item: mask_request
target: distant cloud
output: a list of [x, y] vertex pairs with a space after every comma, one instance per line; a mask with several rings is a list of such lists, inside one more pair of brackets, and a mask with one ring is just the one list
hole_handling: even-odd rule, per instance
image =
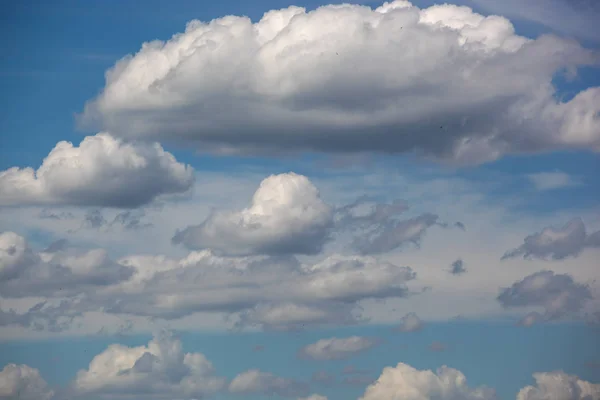
[[44, 160], [41, 166], [36, 170], [30, 167], [22, 169], [15, 167], [0, 172], [0, 206], [55, 205], [61, 205], [133, 208], [149, 203], [159, 196], [185, 192], [190, 189], [194, 181], [193, 169], [189, 166], [179, 163], [172, 154], [167, 152], [158, 144], [144, 144], [128, 143], [103, 132], [94, 136], [85, 137], [78, 147], [66, 141], [59, 142]]
[[402, 317], [400, 324], [397, 328], [398, 331], [403, 332], [412, 332], [419, 331], [423, 328], [424, 324], [415, 312], [411, 312]]
[[292, 397], [304, 396], [308, 394], [308, 385], [291, 379], [279, 377], [271, 373], [265, 372], [259, 370], [253, 369], [244, 372], [236, 376], [229, 385], [229, 392], [237, 394], [273, 396]]
[[446, 350], [447, 348], [447, 346], [445, 344], [438, 341], [434, 341], [428, 347], [430, 351], [437, 352], [442, 352]]
[[519, 324], [529, 326], [538, 322], [556, 320], [567, 318], [577, 317], [584, 307], [586, 303], [592, 299], [592, 295], [589, 286], [575, 282], [571, 276], [564, 274], [556, 274], [551, 271], [540, 271], [526, 277], [522, 280], [514, 283], [511, 287], [502, 289], [497, 299], [504, 308], [512, 308], [539, 307], [545, 310], [543, 314], [533, 312], [527, 315]]
[[528, 180], [532, 183], [535, 188], [540, 191], [545, 191], [581, 185], [581, 181], [563, 172], [558, 171], [556, 172], [543, 172], [527, 175]]
[[301, 349], [299, 353], [300, 357], [320, 361], [345, 359], [359, 353], [367, 350], [377, 345], [378, 341], [374, 339], [370, 338], [355, 336], [344, 338], [336, 338], [322, 339], [312, 344], [306, 346]]
[[531, 259], [535, 258], [539, 259], [562, 260], [569, 257], [576, 257], [586, 248], [600, 248], [600, 231], [589, 234], [587, 234], [585, 225], [580, 218], [574, 218], [560, 228], [552, 227], [546, 227], [541, 232], [530, 235], [525, 238], [523, 244], [517, 248], [506, 252], [501, 259], [506, 259], [521, 256], [526, 259]]
[[181, 243], [191, 249], [204, 249], [209, 248], [227, 255], [274, 254], [318, 254], [327, 240], [333, 223], [333, 209], [321, 200], [318, 190], [305, 176], [288, 173], [268, 177], [262, 181], [252, 199], [250, 206], [240, 211], [218, 211], [212, 214], [200, 225], [190, 226], [176, 233], [172, 240], [175, 244]]

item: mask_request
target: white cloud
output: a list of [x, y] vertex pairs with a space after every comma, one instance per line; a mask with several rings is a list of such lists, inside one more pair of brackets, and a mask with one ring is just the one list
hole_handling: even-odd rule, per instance
[[562, 372], [546, 372], [544, 373], [537, 373], [533, 375], [536, 382], [536, 386], [528, 386], [520, 390], [517, 396], [517, 400], [596, 400], [600, 399], [600, 384], [594, 384], [580, 379], [576, 376], [566, 374]]
[[324, 396], [316, 394], [313, 394], [313, 395], [307, 397], [301, 398], [296, 399], [298, 400], [328, 400], [328, 398]]
[[302, 348], [299, 353], [301, 357], [319, 361], [328, 360], [334, 360], [345, 359], [352, 356], [369, 349], [377, 345], [378, 341], [370, 338], [355, 336], [344, 338], [336, 338], [322, 339], [314, 343], [308, 345]]
[[0, 373], [0, 399], [4, 399], [9, 400], [13, 399], [26, 400], [49, 400], [53, 397], [54, 393], [48, 386], [46, 382], [40, 375], [38, 370], [25, 365], [7, 364]]
[[229, 391], [238, 394], [260, 394], [270, 396], [275, 395], [285, 397], [294, 397], [306, 395], [308, 391], [307, 385], [291, 379], [279, 377], [271, 373], [265, 372], [259, 370], [253, 369], [244, 372], [236, 376], [231, 382], [229, 386]]
[[424, 323], [421, 320], [416, 313], [412, 312], [407, 314], [401, 318], [400, 325], [397, 329], [401, 332], [411, 332], [420, 331], [423, 327]]
[[544, 191], [576, 186], [582, 184], [579, 180], [563, 172], [558, 171], [554, 172], [543, 172], [531, 174], [527, 175], [527, 177], [536, 189], [540, 191]]
[[44, 160], [41, 166], [36, 170], [30, 167], [22, 169], [16, 167], [0, 172], [0, 205], [58, 205], [97, 206], [131, 208], [140, 206], [150, 202], [160, 195], [180, 193], [189, 190], [195, 181], [192, 168], [178, 162], [171, 153], [167, 152], [157, 143], [153, 144], [130, 143], [117, 139], [106, 133], [100, 133], [96, 135], [84, 138], [78, 147], [66, 141], [59, 142]]
[[333, 223], [333, 209], [323, 202], [316, 187], [304, 176], [293, 173], [277, 175], [273, 175], [263, 180], [254, 195], [250, 206], [240, 211], [234, 212], [219, 211], [212, 214], [200, 225], [190, 226], [176, 234], [172, 240], [176, 243], [182, 243], [191, 249], [203, 249], [208, 248], [231, 255], [266, 254], [315, 254], [320, 252], [328, 238], [329, 230]]
[[495, 400], [496, 396], [494, 390], [485, 387], [471, 388], [467, 385], [467, 379], [460, 371], [444, 366], [435, 372], [428, 370], [418, 370], [406, 364], [400, 363], [395, 367], [386, 367], [377, 381], [367, 388], [360, 400], [427, 400], [431, 399], [444, 400]]
[[225, 379], [215, 375], [213, 365], [200, 353], [183, 353], [181, 342], [166, 333], [162, 333], [149, 342], [147, 346], [129, 347], [116, 344], [110, 346], [91, 361], [88, 369], [79, 371], [71, 387], [73, 394], [84, 399], [92, 396], [107, 396], [112, 399], [129, 399], [136, 396], [148, 399], [171, 399], [175, 398], [189, 400], [198, 399], [217, 392], [225, 387]]
[[310, 12], [298, 7], [269, 11], [256, 23], [245, 17], [228, 16], [208, 22], [190, 21], [185, 31], [164, 42], [145, 43], [137, 54], [124, 57], [107, 73], [104, 91], [86, 105], [81, 121], [126, 137], [162, 138], [191, 143], [204, 151], [247, 153], [313, 150], [338, 153], [372, 151], [390, 153], [417, 151], [433, 157], [464, 163], [477, 163], [500, 158], [503, 154], [568, 149], [600, 150], [599, 87], [588, 88], [566, 103], [557, 102], [552, 81], [557, 72], [599, 62], [597, 56], [574, 42], [549, 35], [531, 41], [515, 34], [512, 24], [503, 17], [478, 15], [465, 6], [441, 5], [421, 10], [404, 1], [396, 1], [375, 9], [351, 4], [324, 6]]
[[505, 253], [503, 259], [521, 256], [525, 258], [534, 258], [558, 260], [562, 260], [568, 257], [576, 257], [586, 248], [600, 248], [600, 231], [591, 234], [587, 234], [585, 226], [581, 218], [574, 218], [561, 227], [546, 227], [540, 232], [527, 236], [521, 246]]

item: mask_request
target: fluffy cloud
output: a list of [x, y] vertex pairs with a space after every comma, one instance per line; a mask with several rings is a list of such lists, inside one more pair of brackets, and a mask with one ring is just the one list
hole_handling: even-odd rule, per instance
[[52, 398], [54, 393], [48, 386], [46, 382], [40, 375], [38, 370], [25, 365], [7, 364], [0, 373], [0, 399], [4, 399], [9, 400], [13, 399], [26, 400], [48, 400]]
[[467, 379], [460, 371], [444, 366], [435, 372], [428, 370], [418, 370], [406, 364], [400, 363], [395, 367], [386, 367], [377, 381], [367, 388], [361, 400], [426, 400], [430, 399], [447, 400], [492, 400], [496, 399], [495, 391], [486, 387], [470, 388], [467, 384]]
[[171, 153], [167, 152], [157, 143], [153, 144], [130, 143], [117, 139], [106, 133], [101, 133], [94, 136], [87, 136], [77, 147], [66, 141], [59, 142], [44, 160], [41, 166], [36, 170], [29, 168], [20, 169], [16, 167], [0, 172], [0, 205], [40, 205], [44, 204], [133, 208], [150, 202], [158, 196], [184, 192], [191, 188], [194, 181], [194, 177], [192, 168], [178, 162]]
[[181, 243], [192, 249], [202, 249], [209, 248], [230, 255], [267, 254], [315, 254], [320, 252], [327, 239], [333, 220], [333, 209], [321, 200], [317, 188], [304, 176], [293, 173], [273, 175], [263, 180], [254, 195], [250, 206], [240, 211], [232, 212], [214, 212], [200, 225], [188, 227], [175, 235], [173, 239], [174, 243]]
[[225, 379], [215, 376], [212, 364], [200, 353], [183, 353], [181, 342], [167, 333], [160, 333], [147, 346], [129, 347], [116, 344], [110, 346], [91, 361], [88, 369], [79, 371], [71, 387], [73, 394], [84, 399], [93, 396], [104, 396], [111, 399], [129, 399], [136, 396], [148, 399], [171, 399], [175, 398], [189, 400], [202, 398], [218, 391], [225, 387]]
[[238, 394], [260, 394], [268, 396], [294, 397], [307, 395], [308, 389], [306, 384], [290, 379], [279, 377], [271, 373], [261, 371], [253, 369], [242, 373], [236, 376], [231, 382], [229, 386], [229, 391]]
[[208, 22], [191, 21], [184, 31], [168, 40], [145, 43], [137, 54], [124, 57], [106, 75], [106, 84], [101, 94], [87, 104], [81, 118], [84, 124], [99, 126], [120, 136], [168, 139], [188, 142], [205, 151], [248, 153], [312, 150], [330, 152], [415, 152], [464, 163], [475, 163], [496, 159], [507, 153], [547, 151], [557, 149], [600, 149], [600, 87], [589, 87], [567, 102], [557, 101], [552, 81], [557, 73], [599, 63], [596, 54], [571, 41], [548, 35], [532, 40], [516, 35], [512, 24], [503, 17], [478, 15], [465, 6], [441, 5], [420, 9], [403, 0], [397, 0], [375, 9], [357, 5], [330, 5], [309, 12], [299, 7], [268, 11], [256, 24], [246, 17], [228, 16]]
[[418, 331], [422, 329], [424, 324], [420, 318], [418, 317], [416, 313], [412, 312], [407, 314], [401, 318], [400, 324], [397, 328], [398, 331], [403, 332], [413, 332]]
[[506, 308], [523, 307], [539, 307], [544, 309], [544, 314], [533, 312], [527, 315], [520, 323], [527, 326], [542, 320], [554, 320], [577, 316], [588, 301], [592, 299], [591, 291], [587, 285], [576, 283], [571, 276], [564, 274], [555, 274], [551, 271], [540, 271], [526, 277], [522, 280], [514, 283], [511, 287], [502, 289], [497, 298], [501, 305]]
[[373, 339], [364, 337], [352, 336], [353, 337], [341, 338], [336, 338], [322, 339], [314, 343], [308, 345], [302, 348], [299, 353], [300, 357], [309, 359], [322, 361], [325, 360], [334, 360], [345, 359], [352, 356], [369, 349], [377, 345], [378, 341]]
[[541, 232], [536, 233], [526, 237], [523, 244], [517, 248], [506, 252], [502, 258], [506, 259], [514, 257], [523, 256], [523, 258], [533, 258], [557, 260], [562, 260], [569, 257], [576, 257], [586, 248], [600, 248], [600, 230], [591, 234], [587, 234], [585, 225], [580, 218], [574, 218], [561, 228], [549, 227], [544, 228]]
[[575, 376], [566, 374], [562, 372], [551, 372], [547, 373], [537, 373], [533, 375], [536, 382], [536, 386], [528, 386], [520, 390], [517, 396], [517, 400], [596, 400], [600, 399], [600, 384], [593, 384], [589, 382], [581, 380]]

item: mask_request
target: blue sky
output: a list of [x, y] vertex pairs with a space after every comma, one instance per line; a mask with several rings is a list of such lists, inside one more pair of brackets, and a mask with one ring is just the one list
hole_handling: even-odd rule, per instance
[[[284, 398], [322, 400], [514, 399], [523, 400], [600, 400], [600, 353], [597, 336], [600, 311], [598, 256], [600, 249], [600, 36], [591, 32], [600, 10], [593, 2], [554, 0], [496, 4], [487, 0], [458, 0], [455, 6], [432, 1], [363, 2], [338, 7], [315, 1], [146, 1], [36, 1], [8, 2], [2, 6], [0, 85], [0, 263], [0, 399], [241, 399]], [[327, 385], [312, 376], [324, 372], [336, 381]], [[460, 259], [466, 271], [452, 274], [451, 264]]]

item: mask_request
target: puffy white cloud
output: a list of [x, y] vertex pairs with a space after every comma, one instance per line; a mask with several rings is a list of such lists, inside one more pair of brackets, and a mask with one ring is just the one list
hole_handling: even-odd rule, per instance
[[238, 394], [260, 394], [269, 396], [276, 395], [284, 397], [294, 397], [306, 395], [308, 392], [308, 385], [291, 379], [279, 377], [271, 373], [253, 369], [244, 372], [236, 376], [231, 382], [229, 386], [229, 391]]
[[419, 331], [423, 328], [424, 324], [420, 318], [418, 317], [416, 313], [412, 312], [407, 314], [401, 318], [400, 324], [397, 328], [398, 331], [403, 332], [412, 332]]
[[598, 63], [597, 53], [584, 49], [575, 42], [548, 35], [532, 40], [516, 35], [512, 23], [501, 16], [481, 16], [468, 8], [446, 4], [420, 9], [403, 0], [397, 0], [375, 9], [349, 4], [324, 6], [310, 12], [298, 7], [268, 11], [256, 24], [246, 17], [227, 16], [207, 22], [191, 21], [184, 31], [167, 41], [146, 42], [136, 54], [124, 57], [107, 74], [103, 92], [87, 104], [81, 118], [84, 124], [95, 125], [125, 137], [159, 138], [190, 142], [205, 151], [249, 153], [271, 151], [380, 152], [391, 153], [416, 151], [433, 157], [465, 163], [476, 163], [495, 159], [507, 153], [547, 151], [558, 149], [600, 149], [600, 87], [584, 89], [568, 102], [557, 101], [552, 80], [560, 72]]
[[371, 338], [355, 336], [344, 338], [336, 338], [322, 339], [316, 342], [303, 347], [299, 352], [299, 356], [305, 358], [315, 360], [334, 360], [345, 359], [371, 348], [378, 344], [377, 340]]
[[386, 367], [377, 381], [368, 387], [360, 400], [427, 400], [431, 399], [446, 400], [491, 400], [496, 399], [495, 391], [486, 387], [472, 388], [468, 387], [466, 377], [460, 371], [445, 366], [440, 368], [435, 372], [428, 370], [418, 370], [406, 364], [400, 363], [395, 367]]
[[566, 274], [556, 274], [551, 271], [539, 271], [524, 278], [520, 281], [514, 283], [511, 287], [502, 289], [497, 299], [504, 308], [525, 307], [540, 307], [544, 309], [544, 315], [534, 312], [530, 313], [521, 321], [522, 325], [529, 326], [541, 320], [555, 320], [570, 317], [577, 317], [584, 307], [586, 303], [592, 299], [592, 295], [588, 286], [574, 281], [572, 277]]
[[254, 195], [250, 206], [240, 211], [232, 212], [221, 211], [213, 213], [200, 225], [188, 227], [174, 236], [173, 241], [194, 249], [203, 249], [208, 248], [231, 255], [266, 254], [310, 254], [319, 253], [328, 238], [329, 231], [333, 223], [333, 209], [321, 200], [317, 188], [304, 176], [293, 173], [273, 175], [263, 180]]
[[198, 399], [214, 393], [225, 387], [225, 379], [217, 376], [211, 363], [200, 353], [184, 353], [181, 342], [167, 333], [162, 333], [149, 342], [147, 346], [128, 347], [117, 344], [111, 345], [103, 352], [94, 357], [86, 370], [79, 371], [71, 387], [74, 395], [83, 398], [105, 395], [112, 399], [129, 399], [136, 396], [148, 399]]
[[48, 386], [46, 382], [40, 375], [38, 370], [25, 365], [8, 364], [0, 372], [0, 399], [4, 399], [9, 400], [13, 399], [26, 400], [48, 400], [52, 398], [54, 393]]
[[191, 188], [194, 181], [193, 169], [189, 166], [179, 163], [171, 153], [167, 152], [157, 143], [152, 144], [132, 143], [115, 138], [105, 132], [84, 138], [78, 147], [66, 141], [58, 142], [37, 170], [29, 167], [22, 169], [16, 167], [0, 172], [0, 205], [41, 205], [45, 204], [134, 208], [150, 202], [158, 196], [184, 192]]
[[546, 227], [540, 232], [528, 236], [524, 239], [524, 243], [517, 248], [506, 252], [502, 258], [505, 259], [521, 256], [531, 259], [533, 258], [557, 260], [562, 260], [569, 257], [576, 257], [586, 248], [600, 248], [600, 231], [591, 234], [587, 234], [585, 226], [581, 218], [574, 218], [560, 228], [552, 227]]
[[533, 375], [536, 382], [536, 386], [527, 386], [520, 390], [517, 396], [517, 400], [596, 400], [600, 399], [600, 384], [593, 384], [589, 382], [581, 380], [577, 376], [569, 375], [563, 372], [547, 372], [543, 373], [537, 373]]

